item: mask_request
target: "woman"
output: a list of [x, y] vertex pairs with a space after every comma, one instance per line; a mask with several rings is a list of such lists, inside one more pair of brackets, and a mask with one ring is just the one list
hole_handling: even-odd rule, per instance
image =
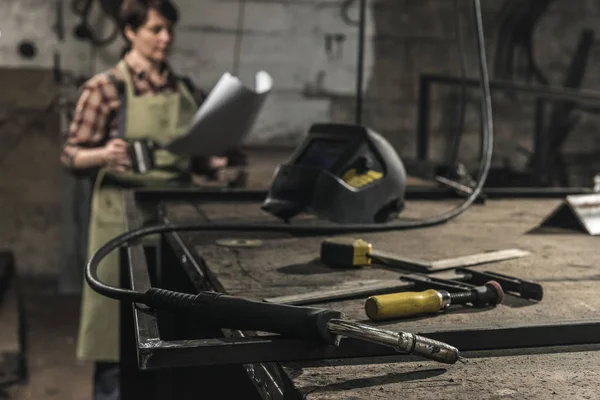
[[[183, 133], [198, 106], [188, 85], [173, 74], [166, 62], [173, 43], [173, 29], [178, 19], [178, 12], [170, 0], [125, 0], [121, 12], [121, 28], [130, 47], [118, 64], [108, 72], [96, 75], [83, 85], [61, 159], [69, 169], [97, 171], [92, 203], [88, 252], [92, 253], [106, 242], [124, 231], [124, 216], [123, 193], [131, 187], [171, 187], [190, 183], [193, 160], [161, 150], [156, 151], [155, 169], [146, 174], [136, 174], [132, 169], [127, 149], [128, 141], [140, 139], [163, 143]], [[118, 371], [119, 349], [119, 303], [94, 292], [84, 283], [77, 353], [79, 359], [96, 361], [94, 398], [119, 399]], [[104, 283], [119, 286], [118, 253], [113, 251], [98, 267], [98, 276]], [[228, 161], [226, 157], [209, 157], [208, 166], [211, 171], [225, 167]]]

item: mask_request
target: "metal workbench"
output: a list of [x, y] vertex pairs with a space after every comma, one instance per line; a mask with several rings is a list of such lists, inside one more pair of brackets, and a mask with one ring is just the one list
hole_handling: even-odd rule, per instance
[[[396, 252], [410, 258], [430, 260], [515, 247], [533, 252], [531, 256], [483, 266], [477, 268], [538, 281], [544, 286], [545, 297], [539, 304], [509, 296], [503, 304], [493, 309], [457, 308], [437, 317], [423, 317], [377, 324], [385, 328], [416, 332], [456, 345], [470, 361], [465, 364], [447, 366], [395, 353], [390, 349], [354, 340], [343, 340], [338, 348], [260, 333], [210, 329], [191, 316], [177, 316], [123, 303], [123, 350], [131, 368], [123, 370], [131, 377], [153, 377], [153, 398], [172, 398], [175, 385], [180, 396], [203, 384], [199, 381], [230, 382], [223, 390], [235, 388], [248, 399], [250, 386], [240, 371], [245, 371], [262, 398], [346, 399], [351, 398], [432, 398], [432, 390], [438, 391], [434, 398], [508, 398], [544, 398], [548, 396], [594, 398], [600, 383], [600, 317], [597, 312], [600, 307], [600, 253], [596, 248], [599, 239], [577, 232], [536, 229], [539, 223], [559, 205], [562, 199], [535, 198], [490, 198], [485, 205], [474, 206], [464, 215], [447, 224], [433, 228], [372, 234], [353, 234], [374, 243], [379, 249]], [[329, 269], [318, 261], [321, 237], [271, 233], [217, 232], [176, 232], [164, 234], [158, 253], [134, 244], [124, 255], [127, 266], [124, 277], [140, 290], [152, 285], [188, 292], [210, 289], [256, 300], [338, 286], [345, 281], [398, 279], [400, 272], [370, 267], [350, 271]], [[242, 192], [235, 198], [217, 191], [208, 194], [191, 191], [162, 193], [136, 192], [136, 201], [154, 201], [161, 221], [172, 223], [213, 221], [278, 223], [260, 210], [261, 192]], [[411, 200], [403, 217], [412, 218], [436, 214], [453, 206], [457, 200]], [[320, 305], [345, 312], [349, 318], [365, 321], [364, 298]], [[228, 238], [261, 238], [262, 246], [245, 248], [220, 246], [215, 241]], [[133, 193], [128, 200], [130, 228], [137, 226]], [[312, 223], [309, 218], [296, 223]]]

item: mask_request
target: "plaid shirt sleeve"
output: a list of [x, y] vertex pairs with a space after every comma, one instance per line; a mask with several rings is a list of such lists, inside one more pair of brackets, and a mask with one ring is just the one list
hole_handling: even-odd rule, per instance
[[66, 167], [71, 167], [77, 152], [80, 148], [86, 148], [97, 147], [103, 144], [107, 138], [112, 111], [115, 107], [115, 102], [118, 102], [118, 95], [116, 87], [108, 77], [104, 75], [98, 75], [87, 82], [82, 86], [80, 95], [75, 108], [73, 117], [63, 148], [61, 156], [61, 161]]

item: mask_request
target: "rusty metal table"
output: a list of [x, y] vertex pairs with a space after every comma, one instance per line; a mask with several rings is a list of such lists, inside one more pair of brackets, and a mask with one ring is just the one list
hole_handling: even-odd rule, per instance
[[[600, 357], [596, 350], [600, 341], [600, 320], [597, 311], [600, 307], [600, 252], [596, 251], [597, 238], [575, 232], [535, 230], [536, 225], [560, 203], [559, 199], [514, 199], [490, 200], [483, 206], [474, 206], [466, 214], [445, 225], [426, 229], [354, 235], [375, 243], [379, 249], [399, 253], [406, 257], [431, 260], [505, 248], [520, 248], [531, 252], [532, 256], [486, 265], [483, 269], [538, 281], [544, 285], [545, 299], [537, 304], [509, 296], [505, 303], [493, 309], [457, 308], [438, 316], [378, 323], [382, 327], [421, 333], [450, 342], [460, 348], [470, 360], [467, 364], [445, 366], [394, 353], [389, 349], [346, 339], [338, 349], [264, 334], [223, 330], [219, 338], [165, 337], [154, 313], [141, 307], [134, 307], [134, 320], [137, 325], [137, 355], [140, 368], [152, 370], [241, 363], [263, 398], [345, 399], [350, 398], [423, 398], [438, 390], [435, 398], [464, 397], [489, 398], [546, 398], [549, 394], [564, 397], [593, 398], [600, 381]], [[397, 279], [400, 272], [371, 267], [354, 270], [332, 270], [317, 261], [322, 236], [294, 236], [289, 234], [240, 232], [175, 232], [164, 235], [158, 285], [173, 285], [175, 275], [187, 282], [185, 289], [190, 292], [208, 288], [256, 300], [332, 287], [346, 281]], [[172, 196], [161, 204], [161, 219], [169, 223], [216, 221], [277, 223], [260, 210], [257, 193], [238, 201], [224, 201], [218, 196]], [[411, 201], [403, 217], [412, 218], [436, 214], [453, 206], [453, 200], [443, 201]], [[364, 299], [330, 302], [321, 306], [343, 311], [349, 318], [365, 321]], [[262, 246], [244, 248], [221, 246], [215, 241], [229, 238], [259, 238]], [[132, 283], [141, 289], [151, 284], [143, 264], [132, 268]], [[129, 250], [130, 264], [141, 262], [134, 247]]]

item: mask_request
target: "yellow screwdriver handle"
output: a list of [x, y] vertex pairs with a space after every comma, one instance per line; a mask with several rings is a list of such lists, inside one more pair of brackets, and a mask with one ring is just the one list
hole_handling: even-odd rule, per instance
[[433, 289], [420, 292], [404, 292], [384, 295], [372, 296], [367, 299], [365, 305], [365, 310], [369, 319], [373, 321], [380, 321], [397, 318], [406, 317], [429, 313], [435, 313], [449, 305], [444, 301], [443, 294]]

